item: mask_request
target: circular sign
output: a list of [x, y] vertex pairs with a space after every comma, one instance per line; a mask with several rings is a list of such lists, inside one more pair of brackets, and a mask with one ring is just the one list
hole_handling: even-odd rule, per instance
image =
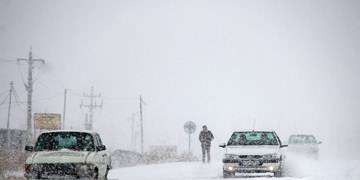
[[184, 126], [184, 131], [189, 134], [191, 134], [195, 132], [196, 128], [196, 124], [194, 122], [190, 121], [189, 121], [185, 123]]

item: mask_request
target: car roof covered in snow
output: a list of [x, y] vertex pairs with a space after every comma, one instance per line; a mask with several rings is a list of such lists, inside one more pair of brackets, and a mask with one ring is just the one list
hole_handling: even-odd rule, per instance
[[236, 132], [276, 132], [273, 130], [235, 130], [237, 131], [233, 131]]
[[61, 132], [76, 132], [83, 133], [96, 134], [96, 132], [87, 130], [75, 130], [72, 129], [68, 130], [50, 130], [39, 133], [41, 134], [46, 133]]
[[290, 136], [315, 136], [312, 134], [293, 134]]

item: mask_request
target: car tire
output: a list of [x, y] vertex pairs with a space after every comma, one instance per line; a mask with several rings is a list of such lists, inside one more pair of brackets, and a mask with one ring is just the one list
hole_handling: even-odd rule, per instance
[[92, 179], [96, 179], [97, 180], [99, 176], [99, 172], [97, 168], [95, 168], [93, 174], [92, 175]]
[[235, 172], [230, 172], [223, 170], [223, 178], [230, 178], [235, 176]]
[[282, 177], [282, 172], [280, 171], [276, 171], [278, 172], [274, 172], [274, 177]]
[[108, 173], [110, 169], [107, 165], [106, 171], [104, 177], [105, 180], [107, 180]]
[[35, 179], [43, 179], [41, 174], [39, 172], [35, 177]]

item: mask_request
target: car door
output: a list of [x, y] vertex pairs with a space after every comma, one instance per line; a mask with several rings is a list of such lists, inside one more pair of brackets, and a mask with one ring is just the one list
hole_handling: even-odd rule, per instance
[[[99, 169], [101, 172], [101, 174], [105, 173], [106, 170], [108, 165], [108, 154], [106, 150], [98, 150], [97, 148], [97, 155], [99, 162], [98, 161], [99, 165]], [[97, 134], [95, 134], [95, 139], [97, 146], [97, 147], [102, 146], [103, 146], [103, 144], [99, 135]]]
[[97, 167], [99, 171], [98, 172], [100, 176], [103, 174], [103, 164], [102, 159], [101, 152], [97, 149], [99, 145], [98, 142], [97, 138], [95, 134], [92, 134], [93, 139], [95, 147], [95, 151], [91, 153], [91, 159], [88, 160], [90, 161]]
[[281, 155], [283, 160], [285, 157], [286, 151], [283, 147], [282, 149], [282, 146], [283, 145], [281, 140], [279, 137], [280, 136], [276, 136], [278, 135], [274, 132], [276, 138], [279, 144], [278, 146], [279, 148], [279, 152]]

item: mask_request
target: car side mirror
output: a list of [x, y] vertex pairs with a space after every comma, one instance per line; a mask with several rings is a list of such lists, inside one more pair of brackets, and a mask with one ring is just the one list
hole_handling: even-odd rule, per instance
[[30, 152], [34, 151], [34, 147], [32, 146], [26, 145], [25, 147], [25, 151], [29, 151]]
[[223, 143], [219, 145], [219, 147], [224, 148], [227, 146], [225, 145], [227, 144]]
[[106, 150], [106, 146], [104, 145], [99, 145], [101, 146], [97, 146], [97, 150], [99, 151], [103, 151]]
[[280, 148], [288, 147], [288, 145], [280, 145]]

